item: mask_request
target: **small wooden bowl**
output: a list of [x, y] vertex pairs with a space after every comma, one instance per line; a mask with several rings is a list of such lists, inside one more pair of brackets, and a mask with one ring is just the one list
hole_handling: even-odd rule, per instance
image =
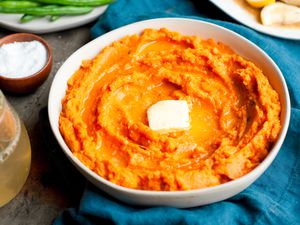
[[36, 73], [29, 76], [18, 78], [11, 78], [5, 77], [0, 75], [0, 87], [1, 89], [12, 93], [21, 94], [33, 92], [37, 88], [46, 80], [51, 70], [52, 64], [52, 51], [50, 47], [46, 41], [39, 36], [27, 33], [18, 33], [6, 36], [0, 40], [0, 46], [10, 43], [19, 42], [34, 41], [34, 40], [38, 41], [44, 45], [46, 49], [47, 53], [47, 62], [41, 70]]

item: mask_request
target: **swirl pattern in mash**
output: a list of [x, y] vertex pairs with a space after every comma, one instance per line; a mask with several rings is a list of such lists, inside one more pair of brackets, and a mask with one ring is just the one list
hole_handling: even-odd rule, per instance
[[[68, 81], [68, 88], [62, 103], [62, 110], [59, 122], [60, 130], [67, 144], [75, 156], [89, 168], [104, 178], [119, 185], [135, 189], [150, 190], [190, 190], [218, 185], [240, 177], [254, 169], [267, 155], [281, 129], [280, 118], [281, 107], [278, 95], [260, 69], [254, 64], [235, 53], [227, 46], [210, 39], [206, 40], [192, 36], [186, 36], [164, 29], [145, 29], [141, 35], [127, 36], [105, 48], [93, 59], [84, 61], [81, 66]], [[150, 129], [147, 120], [147, 109], [156, 102], [169, 99], [187, 100], [190, 111], [191, 128], [187, 130], [161, 133]]]

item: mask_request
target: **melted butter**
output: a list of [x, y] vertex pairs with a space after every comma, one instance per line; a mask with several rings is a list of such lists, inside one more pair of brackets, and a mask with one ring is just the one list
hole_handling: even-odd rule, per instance
[[190, 112], [191, 122], [191, 128], [189, 133], [193, 138], [194, 142], [198, 145], [205, 148], [210, 148], [210, 145], [214, 143], [218, 138], [220, 135], [220, 131], [218, 123], [218, 118], [213, 109], [211, 105], [203, 102], [197, 102], [195, 101], [192, 106], [192, 108]]
[[137, 50], [137, 54], [141, 55], [146, 54], [150, 52], [157, 51], [161, 51], [173, 49], [184, 49], [188, 46], [185, 44], [181, 44], [166, 40], [162, 39], [164, 40], [154, 41], [152, 41], [147, 43], [143, 43], [139, 46]]

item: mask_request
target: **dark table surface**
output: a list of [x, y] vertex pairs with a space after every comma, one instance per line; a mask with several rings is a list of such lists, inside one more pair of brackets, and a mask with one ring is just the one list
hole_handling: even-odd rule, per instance
[[[15, 96], [5, 93], [8, 100], [15, 109], [26, 126], [30, 138], [32, 153], [32, 158], [30, 174], [21, 192], [10, 202], [6, 205], [0, 208], [0, 225], [45, 225], [52, 224], [54, 218], [58, 216], [64, 208], [75, 206], [79, 199], [83, 188], [82, 181], [75, 189], [77, 194], [71, 193], [66, 189], [72, 188], [70, 184], [66, 184], [62, 179], [59, 169], [53, 158], [57, 156], [64, 157], [64, 155], [58, 155], [63, 152], [57, 152], [53, 153], [47, 142], [51, 142], [53, 148], [54, 139], [49, 139], [52, 134], [48, 125], [48, 121], [46, 109], [50, 87], [53, 79], [58, 69], [71, 54], [90, 40], [90, 25], [86, 25], [75, 29], [49, 34], [39, 35], [49, 43], [53, 51], [53, 65], [51, 73], [46, 81], [33, 93], [27, 95]], [[0, 38], [13, 33], [0, 27]], [[65, 158], [65, 163], [69, 163]], [[77, 173], [75, 170], [70, 172]]]

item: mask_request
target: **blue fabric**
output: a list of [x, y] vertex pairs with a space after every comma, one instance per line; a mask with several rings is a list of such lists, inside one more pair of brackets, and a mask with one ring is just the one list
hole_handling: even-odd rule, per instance
[[[168, 207], [133, 207], [117, 201], [89, 184], [84, 193], [78, 208], [65, 210], [53, 224], [57, 225], [80, 224], [131, 224], [135, 225], [162, 224], [233, 224], [282, 224], [293, 225], [300, 224], [300, 41], [293, 41], [276, 38], [259, 33], [235, 22], [236, 23], [220, 21], [223, 19], [230, 20], [215, 7], [211, 4], [204, 3], [205, 7], [198, 3], [187, 0], [166, 0], [162, 1], [146, 0], [117, 0], [107, 11], [92, 28], [91, 33], [94, 38], [108, 31], [133, 22], [150, 18], [165, 17], [188, 17], [208, 21], [223, 26], [240, 34], [258, 45], [273, 58], [282, 71], [286, 79], [291, 97], [292, 109], [290, 127], [284, 143], [278, 155], [272, 164], [262, 176], [252, 185], [241, 193], [227, 200], [206, 206], [187, 209], [179, 209]], [[219, 20], [211, 19], [206, 16], [215, 18], [214, 12], [219, 14]]]

